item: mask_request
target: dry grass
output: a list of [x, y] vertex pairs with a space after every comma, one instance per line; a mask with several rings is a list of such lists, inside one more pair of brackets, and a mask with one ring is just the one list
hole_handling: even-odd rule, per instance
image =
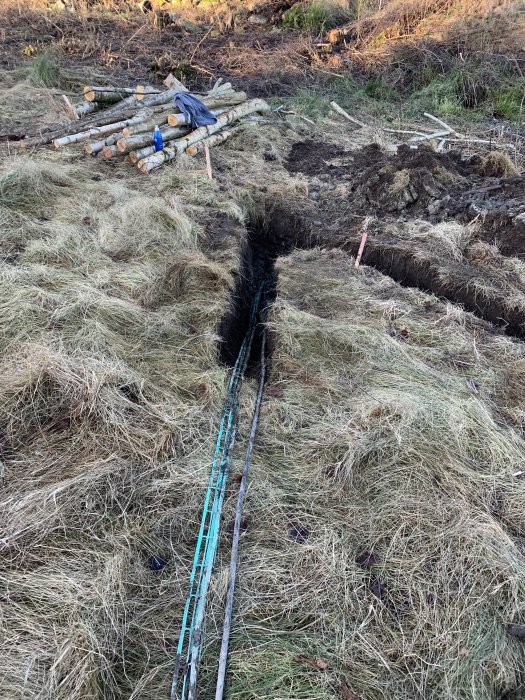
[[[0, 500], [1, 700], [155, 699], [167, 696], [183, 602], [226, 373], [217, 363], [216, 327], [225, 310], [245, 231], [239, 222], [262, 201], [306, 207], [307, 182], [280, 169], [290, 138], [273, 128], [248, 130], [212, 157], [223, 173], [210, 183], [199, 171], [203, 162], [188, 160], [151, 178], [136, 178], [129, 166], [112, 169], [97, 160], [47, 152], [3, 161], [0, 173], [0, 221], [5, 231], [0, 244], [0, 421], [2, 485]], [[276, 344], [256, 448], [246, 510], [227, 697], [231, 700], [328, 700], [342, 697], [341, 683], [365, 699], [495, 700], [520, 687], [525, 669], [525, 649], [504, 628], [525, 615], [525, 568], [522, 537], [525, 483], [512, 475], [525, 465], [522, 423], [525, 416], [524, 348], [458, 308], [420, 292], [404, 289], [367, 267], [355, 272], [352, 259], [342, 252], [313, 249], [279, 260], [279, 294], [269, 320]], [[232, 479], [224, 516], [224, 538], [216, 571], [202, 680], [202, 698], [211, 697], [236, 485]], [[475, 231], [450, 223], [430, 231], [419, 222], [404, 231], [406, 241], [457, 260], [473, 255]], [[238, 470], [256, 389], [247, 382], [235, 466]], [[200, 222], [219, 215], [236, 220], [213, 237]], [[326, 672], [296, 659], [299, 654], [328, 661]], [[503, 273], [523, 277], [523, 263], [505, 260]], [[147, 568], [148, 557], [156, 555], [168, 561], [160, 573]]]

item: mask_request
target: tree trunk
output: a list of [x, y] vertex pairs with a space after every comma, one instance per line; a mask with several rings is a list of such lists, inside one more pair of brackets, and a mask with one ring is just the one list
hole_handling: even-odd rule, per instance
[[104, 103], [113, 103], [118, 102], [130, 95], [136, 95], [136, 88], [93, 87], [87, 85], [84, 89], [84, 96], [87, 101], [92, 102], [94, 101]]
[[257, 99], [246, 102], [218, 117], [217, 122], [212, 125], [200, 127], [186, 136], [176, 140], [172, 146], [167, 146], [164, 149], [142, 159], [136, 164], [140, 171], [147, 174], [161, 165], [174, 159], [191, 145], [219, 131], [225, 126], [242, 117], [255, 112], [266, 112], [270, 110], [269, 106], [263, 99]]

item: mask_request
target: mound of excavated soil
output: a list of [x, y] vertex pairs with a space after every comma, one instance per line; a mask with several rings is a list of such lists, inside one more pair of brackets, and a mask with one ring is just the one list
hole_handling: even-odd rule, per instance
[[370, 214], [383, 218], [402, 216], [427, 219], [433, 222], [455, 219], [465, 222], [479, 219], [479, 238], [497, 246], [503, 255], [525, 257], [525, 177], [518, 175], [510, 177], [496, 177], [486, 169], [486, 160], [477, 156], [465, 159], [460, 152], [437, 153], [428, 146], [420, 146], [417, 150], [401, 144], [396, 153], [385, 152], [375, 143], [354, 151], [345, 151], [336, 145], [310, 141], [295, 143], [285, 165], [289, 172], [334, 179], [348, 183], [348, 202], [355, 213]]

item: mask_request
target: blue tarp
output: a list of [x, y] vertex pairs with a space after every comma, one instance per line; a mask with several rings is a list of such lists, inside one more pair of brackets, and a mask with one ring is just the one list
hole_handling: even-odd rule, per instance
[[174, 104], [179, 109], [193, 129], [195, 129], [201, 126], [215, 124], [217, 119], [201, 101], [189, 92], [179, 92], [174, 97]]

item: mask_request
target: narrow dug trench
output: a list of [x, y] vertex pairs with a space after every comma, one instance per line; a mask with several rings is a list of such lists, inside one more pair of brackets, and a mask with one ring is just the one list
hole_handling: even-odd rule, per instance
[[[253, 300], [258, 288], [263, 290], [258, 310], [263, 311], [275, 301], [277, 286], [277, 274], [275, 263], [278, 257], [287, 255], [295, 248], [312, 248], [316, 243], [312, 236], [308, 235], [302, 221], [297, 216], [280, 208], [275, 208], [269, 213], [264, 211], [253, 216], [247, 226], [247, 235], [241, 254], [241, 263], [231, 295], [230, 308], [219, 324], [218, 331], [221, 340], [218, 347], [219, 361], [226, 366], [233, 366], [237, 357], [243, 340], [248, 329]], [[262, 336], [262, 330], [259, 326], [256, 332], [248, 364], [247, 376], [255, 376], [258, 370]], [[271, 357], [274, 344], [273, 339], [269, 334], [267, 345], [267, 360]]]
[[[389, 276], [403, 286], [416, 288], [434, 294], [438, 297], [460, 305], [480, 318], [489, 322], [508, 335], [525, 340], [525, 309], [516, 292], [516, 288], [511, 287], [502, 280], [496, 279], [489, 269], [485, 270], [463, 262], [444, 261], [434, 257], [429, 251], [411, 249], [401, 241], [382, 236], [380, 241], [369, 238], [362, 258], [363, 263]], [[353, 253], [357, 253], [358, 243], [357, 239], [345, 247]]]

